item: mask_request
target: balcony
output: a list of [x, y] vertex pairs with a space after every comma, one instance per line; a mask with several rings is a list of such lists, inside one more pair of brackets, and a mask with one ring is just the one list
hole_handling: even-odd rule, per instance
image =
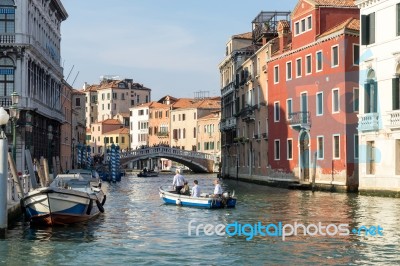
[[379, 113], [366, 113], [368, 114], [364, 114], [358, 115], [358, 130], [361, 131], [375, 131], [379, 129]]
[[262, 137], [264, 140], [268, 140], [268, 134], [266, 133], [262, 133]]
[[168, 137], [169, 136], [169, 132], [163, 131], [159, 132], [158, 131], [157, 136], [160, 138]]
[[310, 129], [311, 127], [310, 111], [303, 111], [302, 112], [298, 112], [290, 113], [287, 122], [292, 128], [299, 131], [302, 129]]
[[236, 128], [236, 118], [234, 117], [231, 117], [227, 118], [221, 119], [220, 126], [220, 130], [223, 131], [234, 129]]
[[224, 87], [223, 88], [221, 91], [221, 96], [224, 97], [229, 94], [234, 92], [235, 88], [234, 89], [234, 84], [235, 83], [231, 82], [229, 83]]
[[12, 105], [11, 96], [4, 96], [0, 97], [0, 106], [5, 107], [3, 108], [7, 108]]
[[400, 129], [400, 110], [397, 110], [393, 111], [387, 112], [388, 116], [387, 125], [387, 127], [393, 130], [396, 129]]
[[248, 122], [256, 120], [255, 119], [255, 115], [252, 106], [247, 106], [241, 110], [240, 115], [242, 119], [242, 121]]

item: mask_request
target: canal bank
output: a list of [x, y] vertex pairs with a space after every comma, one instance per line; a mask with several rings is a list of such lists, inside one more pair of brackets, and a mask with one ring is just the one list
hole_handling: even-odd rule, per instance
[[319, 181], [314, 183], [307, 181], [301, 181], [295, 178], [282, 178], [263, 176], [237, 176], [239, 177], [224, 176], [223, 179], [237, 180], [241, 181], [246, 182], [274, 187], [284, 188], [289, 189], [306, 190], [323, 191], [345, 193], [356, 193], [358, 189], [349, 187], [340, 182], [332, 181]]

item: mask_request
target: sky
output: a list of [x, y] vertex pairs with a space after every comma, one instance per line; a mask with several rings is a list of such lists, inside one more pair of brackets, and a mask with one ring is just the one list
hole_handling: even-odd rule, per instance
[[298, 0], [265, 1], [255, 0], [113, 0], [61, 0], [68, 14], [68, 19], [61, 24], [61, 53], [65, 79], [76, 89], [82, 89], [84, 82], [91, 84], [99, 84], [101, 75], [112, 75], [130, 79], [151, 89], [151, 98], [156, 101], [166, 95], [181, 98], [194, 98], [195, 92], [204, 91], [210, 96], [220, 96], [220, 76], [218, 66], [225, 56], [225, 46], [231, 36], [251, 31], [252, 21], [261, 11], [292, 11]]

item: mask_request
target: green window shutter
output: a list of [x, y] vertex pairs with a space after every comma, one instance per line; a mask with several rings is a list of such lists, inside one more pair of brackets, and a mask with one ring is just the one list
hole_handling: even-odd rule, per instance
[[400, 103], [399, 86], [399, 78], [393, 78], [392, 81], [392, 106], [393, 110], [399, 110], [400, 108]]
[[363, 45], [367, 45], [368, 43], [368, 16], [364, 15], [361, 15], [361, 44]]
[[364, 92], [365, 90], [364, 97], [364, 112], [366, 113], [370, 113], [370, 85], [371, 84], [368, 83], [364, 84]]

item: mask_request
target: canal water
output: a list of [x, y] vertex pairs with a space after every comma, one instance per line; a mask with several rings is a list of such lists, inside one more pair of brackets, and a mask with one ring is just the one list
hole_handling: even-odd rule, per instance
[[[302, 265], [309, 264], [334, 265], [348, 264], [353, 265], [400, 265], [400, 199], [362, 196], [322, 192], [299, 191], [274, 188], [229, 180], [223, 180], [223, 187], [236, 193], [238, 200], [236, 208], [232, 209], [208, 210], [164, 205], [159, 197], [158, 188], [172, 184], [172, 175], [166, 174], [151, 178], [124, 177], [122, 181], [109, 186], [105, 213], [86, 224], [48, 228], [33, 228], [21, 220], [8, 230], [6, 239], [0, 240], [0, 265], [184, 265], [284, 265], [291, 264]], [[364, 232], [341, 235], [305, 235], [299, 231], [297, 236], [288, 236], [283, 241], [282, 236], [270, 236], [279, 233], [279, 223], [292, 226], [296, 223], [308, 226], [312, 224], [325, 226], [330, 225], [330, 234], [335, 233], [335, 226], [346, 223], [349, 229], [374, 226], [384, 228], [372, 236], [374, 230], [367, 236]], [[212, 181], [216, 175], [186, 175], [191, 185], [194, 179], [198, 179], [203, 192], [212, 192]], [[271, 224], [278, 226], [278, 231], [274, 231], [275, 226], [268, 227], [268, 235], [263, 231], [265, 236], [259, 234], [250, 239], [250, 226], [245, 224], [255, 224], [265, 226]], [[229, 236], [213, 229], [221, 225], [230, 228], [228, 233], [233, 235], [240, 225], [244, 226], [244, 233]], [[314, 233], [314, 227], [310, 227], [309, 233]], [[205, 233], [204, 226], [208, 227]]]

